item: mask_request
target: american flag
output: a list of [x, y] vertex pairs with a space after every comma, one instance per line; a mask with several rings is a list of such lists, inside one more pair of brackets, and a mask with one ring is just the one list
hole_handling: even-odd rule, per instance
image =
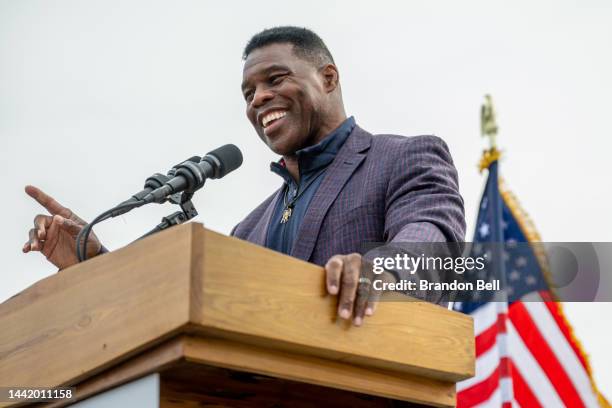
[[563, 314], [560, 303], [552, 301], [551, 292], [545, 278], [545, 255], [521, 242], [538, 242], [540, 239], [530, 220], [520, 207], [514, 196], [498, 183], [498, 150], [489, 152], [488, 178], [480, 207], [470, 256], [480, 256], [491, 247], [486, 243], [503, 242], [498, 251], [488, 256], [487, 267], [496, 267], [506, 289], [505, 298], [485, 299], [478, 299], [479, 293], [474, 293], [471, 302], [455, 303], [455, 309], [470, 314], [474, 318], [476, 354], [476, 376], [457, 384], [457, 407], [594, 407], [610, 406], [596, 389], [587, 359]]

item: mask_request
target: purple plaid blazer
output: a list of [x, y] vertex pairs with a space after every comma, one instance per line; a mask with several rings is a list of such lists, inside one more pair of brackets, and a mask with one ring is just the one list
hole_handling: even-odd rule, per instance
[[[395, 135], [373, 135], [356, 126], [329, 167], [305, 214], [290, 255], [323, 266], [332, 255], [360, 252], [364, 242], [463, 242], [465, 235], [465, 224], [463, 200], [459, 193], [457, 173], [447, 146], [443, 140], [435, 136], [423, 136], [407, 137]], [[232, 230], [232, 235], [259, 245], [265, 245], [268, 228], [277, 200], [282, 198], [282, 186], [256, 208]]]

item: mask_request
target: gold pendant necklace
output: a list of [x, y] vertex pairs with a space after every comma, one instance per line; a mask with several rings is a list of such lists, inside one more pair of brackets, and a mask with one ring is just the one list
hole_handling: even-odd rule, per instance
[[288, 206], [286, 206], [282, 214], [281, 223], [282, 224], [286, 223], [288, 221], [292, 214], [292, 208]]
[[285, 207], [283, 211], [280, 223], [284, 224], [288, 222], [292, 214], [295, 204], [300, 197], [313, 183], [316, 179], [324, 173], [325, 168], [323, 168], [303, 187], [301, 191], [299, 191], [299, 185], [297, 189], [296, 189], [294, 197], [290, 200], [288, 200], [289, 185], [287, 185], [286, 189], [284, 194], [283, 201]]

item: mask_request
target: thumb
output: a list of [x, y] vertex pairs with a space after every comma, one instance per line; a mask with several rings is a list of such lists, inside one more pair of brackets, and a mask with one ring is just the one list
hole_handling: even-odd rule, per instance
[[60, 228], [68, 233], [75, 238], [78, 235], [82, 228], [82, 226], [71, 219], [65, 218], [59, 215], [54, 215], [54, 221], [58, 224]]

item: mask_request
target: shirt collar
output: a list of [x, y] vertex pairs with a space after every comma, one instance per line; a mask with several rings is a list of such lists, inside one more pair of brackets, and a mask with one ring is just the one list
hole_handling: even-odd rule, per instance
[[[327, 136], [317, 144], [298, 150], [296, 153], [298, 161], [300, 176], [315, 172], [327, 166], [332, 162], [339, 151], [354, 128], [356, 123], [354, 117], [352, 116], [348, 118]], [[270, 166], [271, 170], [282, 177], [288, 182], [292, 180], [287, 170], [283, 158], [277, 162], [272, 162]]]

